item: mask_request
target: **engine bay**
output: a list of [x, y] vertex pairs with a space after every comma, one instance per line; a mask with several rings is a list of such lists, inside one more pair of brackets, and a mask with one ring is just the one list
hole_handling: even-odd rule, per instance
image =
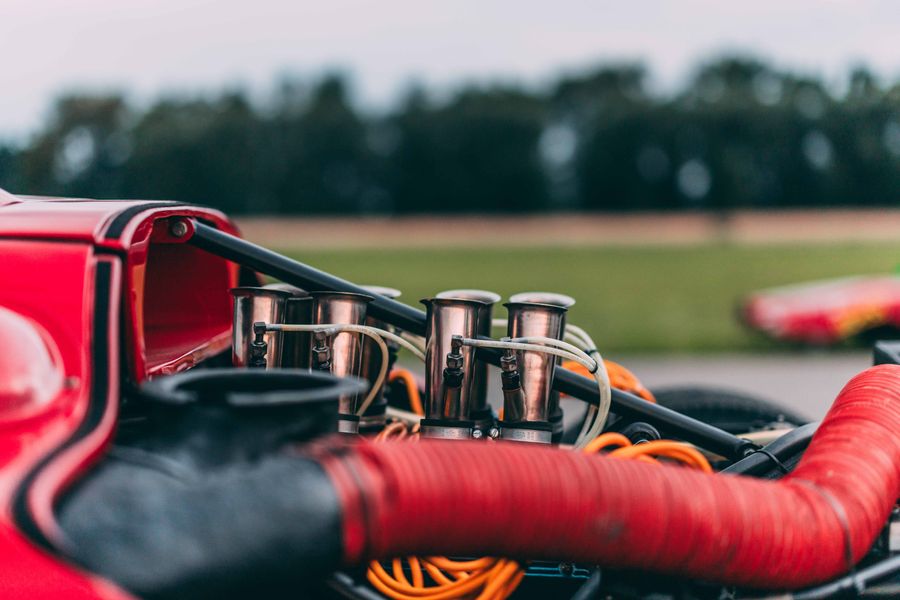
[[[446, 600], [458, 598], [765, 598], [893, 597], [900, 566], [895, 504], [900, 488], [900, 366], [878, 365], [851, 380], [822, 424], [808, 422], [776, 406], [735, 411], [733, 403], [707, 398], [703, 419], [656, 397], [627, 366], [604, 359], [594, 337], [566, 316], [578, 299], [555, 291], [520, 292], [505, 299], [487, 289], [436, 290], [416, 307], [387, 281], [360, 286], [242, 239], [222, 221], [176, 210], [141, 222], [123, 263], [125, 298], [122, 311], [124, 356], [114, 439], [94, 466], [72, 480], [53, 508], [61, 535], [46, 544], [61, 556], [143, 598], [322, 597]], [[95, 364], [111, 364], [115, 349], [94, 344]], [[114, 277], [116, 267], [111, 257], [94, 275]], [[883, 351], [879, 363], [897, 362]]]

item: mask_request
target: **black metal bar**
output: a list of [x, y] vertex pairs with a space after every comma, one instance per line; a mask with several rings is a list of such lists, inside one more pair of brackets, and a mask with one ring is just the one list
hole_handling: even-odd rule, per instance
[[[308, 291], [342, 291], [370, 295], [370, 292], [348, 281], [289, 258], [270, 250], [196, 221], [194, 221], [194, 232], [189, 242], [197, 247], [275, 278]], [[371, 316], [417, 335], [425, 336], [425, 312], [383, 296], [377, 296], [368, 306], [367, 311]]]
[[804, 453], [819, 425], [818, 421], [801, 426], [786, 433], [761, 449], [750, 454], [721, 471], [723, 473], [761, 477], [771, 473], [778, 473], [779, 468], [783, 467], [789, 469], [793, 467], [800, 456]]
[[[651, 403], [639, 397], [617, 389], [612, 389], [612, 411], [618, 415], [631, 419], [647, 422], [656, 427], [665, 435], [671, 435], [709, 450], [729, 459], [740, 459], [757, 446], [751, 442], [708, 424], [657, 404]], [[554, 375], [554, 389], [595, 405], [599, 402], [599, 392], [595, 381], [558, 367]]]
[[[194, 220], [194, 232], [189, 242], [197, 247], [308, 291], [345, 291], [367, 294], [367, 291], [352, 283], [299, 262], [267, 249]], [[613, 390], [612, 409], [618, 415], [645, 421], [672, 435], [732, 459], [741, 458], [754, 447], [752, 443], [705, 423], [619, 390]], [[417, 335], [424, 336], [427, 317], [423, 311], [391, 299], [379, 296], [368, 307], [369, 315]], [[599, 394], [595, 380], [558, 368], [554, 377], [554, 389], [593, 404], [599, 403]], [[496, 349], [479, 348], [476, 355], [480, 359], [498, 366], [502, 352]]]
[[[753, 443], [713, 426], [657, 404], [651, 403], [637, 396], [617, 389], [612, 389], [612, 409], [617, 415], [650, 423], [664, 433], [669, 434], [731, 459], [740, 459], [755, 447]], [[558, 367], [554, 374], [553, 386], [555, 390], [595, 405], [599, 404], [599, 391], [596, 381]], [[475, 357], [499, 367], [502, 351], [491, 348], [478, 348]]]

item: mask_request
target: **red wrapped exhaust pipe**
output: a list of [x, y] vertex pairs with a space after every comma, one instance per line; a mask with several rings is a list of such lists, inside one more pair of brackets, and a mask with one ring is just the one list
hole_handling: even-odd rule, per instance
[[319, 457], [340, 494], [343, 509], [344, 551], [346, 561], [420, 554], [489, 555], [581, 561], [608, 567], [632, 568], [691, 577], [730, 585], [788, 589], [824, 582], [849, 570], [867, 552], [900, 494], [900, 366], [884, 365], [867, 370], [849, 382], [838, 397], [794, 472], [777, 482], [733, 476], [709, 475], [675, 466], [662, 466], [515, 443], [443, 442], [360, 444]]

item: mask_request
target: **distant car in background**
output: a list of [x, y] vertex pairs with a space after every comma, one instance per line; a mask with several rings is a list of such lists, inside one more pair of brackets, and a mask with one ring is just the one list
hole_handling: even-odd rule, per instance
[[809, 282], [757, 291], [742, 300], [740, 307], [740, 317], [747, 326], [774, 339], [816, 345], [831, 345], [869, 331], [895, 327], [900, 332], [900, 275], [869, 275]]

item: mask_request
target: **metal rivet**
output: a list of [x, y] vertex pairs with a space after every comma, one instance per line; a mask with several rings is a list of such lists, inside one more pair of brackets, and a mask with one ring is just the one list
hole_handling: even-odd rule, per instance
[[185, 236], [188, 232], [188, 225], [182, 220], [175, 220], [170, 226], [169, 231], [172, 236], [178, 238]]

